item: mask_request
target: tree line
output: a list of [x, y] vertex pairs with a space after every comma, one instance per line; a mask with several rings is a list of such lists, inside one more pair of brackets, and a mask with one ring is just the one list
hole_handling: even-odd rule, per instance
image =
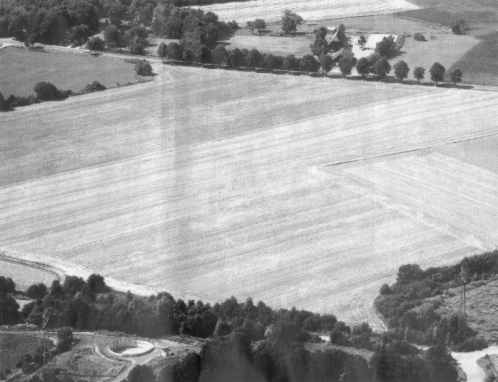
[[390, 328], [412, 342], [429, 345], [441, 343], [457, 350], [469, 351], [483, 348], [487, 346], [486, 341], [474, 330], [468, 326], [465, 314], [461, 311], [443, 314], [438, 309], [442, 302], [438, 297], [451, 288], [464, 288], [467, 283], [471, 281], [486, 280], [498, 274], [498, 250], [486, 254], [470, 257], [455, 265], [443, 267], [434, 267], [423, 270], [417, 265], [409, 264], [399, 268], [397, 279], [393, 286], [385, 285], [381, 288], [379, 296], [376, 300], [376, 306]]

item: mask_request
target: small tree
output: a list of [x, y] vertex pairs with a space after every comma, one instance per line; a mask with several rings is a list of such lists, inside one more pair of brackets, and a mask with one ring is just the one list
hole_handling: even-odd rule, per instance
[[223, 45], [219, 45], [213, 50], [212, 55], [212, 62], [218, 65], [226, 65], [228, 62], [228, 54], [226, 49]]
[[167, 47], [167, 52], [166, 54], [167, 58], [175, 60], [181, 60], [182, 58], [182, 47], [179, 43], [175, 42], [170, 42]]
[[104, 31], [104, 40], [107, 46], [110, 47], [116, 47], [121, 46], [122, 42], [122, 38], [121, 33], [116, 25], [112, 24], [106, 27]]
[[356, 67], [357, 70], [360, 75], [365, 78], [368, 74], [370, 71], [370, 64], [369, 60], [365, 57], [363, 57], [357, 62]]
[[235, 68], [240, 67], [245, 65], [245, 58], [241, 50], [237, 48], [234, 49], [228, 52], [228, 63], [230, 66]]
[[253, 21], [248, 21], [247, 24], [248, 29], [249, 29], [254, 33], [255, 29], [259, 35], [260, 33], [266, 29], [266, 24], [265, 20], [261, 19], [256, 19]]
[[408, 77], [409, 71], [409, 67], [405, 61], [401, 60], [394, 65], [394, 73], [396, 77], [399, 81], [402, 81]]
[[147, 46], [147, 40], [141, 37], [137, 36], [136, 36], [132, 38], [131, 39], [128, 46], [130, 51], [130, 53], [138, 55], [144, 55], [145, 53], [145, 49]]
[[4, 97], [2, 93], [0, 91], [0, 111], [7, 111], [9, 110], [9, 106]]
[[247, 65], [250, 67], [261, 67], [263, 62], [263, 57], [260, 52], [256, 49], [252, 49], [248, 54], [247, 59]]
[[314, 43], [310, 46], [311, 50], [311, 51], [314, 55], [319, 57], [323, 54], [327, 54], [330, 50], [328, 42], [326, 39], [326, 35], [328, 34], [328, 30], [324, 27], [321, 27], [314, 31], [315, 37]]
[[325, 74], [326, 74], [333, 68], [334, 62], [331, 56], [330, 56], [326, 54], [321, 54], [319, 57], [321, 72]]
[[462, 35], [466, 33], [467, 28], [465, 20], [461, 19], [452, 24], [452, 28], [451, 28], [453, 33], [458, 35]]
[[289, 10], [285, 10], [281, 20], [282, 24], [282, 30], [284, 34], [291, 34], [296, 32], [297, 31], [297, 27], [303, 23], [303, 18], [297, 14]]
[[463, 74], [461, 70], [459, 69], [455, 69], [450, 72], [450, 77], [452, 82], [456, 85], [462, 81]]
[[163, 42], [161, 42], [158, 47], [157, 50], [157, 55], [162, 58], [165, 58], [167, 55], [167, 45]]
[[283, 61], [282, 68], [286, 70], [297, 70], [299, 67], [299, 60], [293, 55], [289, 55], [285, 57]]
[[413, 73], [416, 80], [420, 83], [420, 81], [424, 79], [425, 75], [425, 68], [421, 67], [416, 67]]
[[383, 58], [381, 58], [375, 62], [373, 66], [373, 70], [376, 75], [380, 78], [385, 78], [390, 71], [391, 71], [391, 67], [387, 59]]
[[300, 70], [308, 72], [317, 72], [320, 66], [319, 62], [316, 60], [314, 56], [310, 55], [304, 55], [300, 61]]
[[61, 93], [57, 88], [56, 86], [49, 82], [40, 82], [35, 85], [34, 90], [36, 95], [39, 100], [44, 101], [58, 100], [64, 97], [62, 95]]
[[430, 70], [431, 79], [435, 84], [437, 86], [439, 81], [440, 82], [444, 81], [444, 78], [446, 70], [444, 66], [437, 62], [432, 65], [432, 66]]
[[400, 50], [398, 45], [395, 40], [393, 36], [387, 36], [389, 37], [384, 37], [376, 46], [375, 52], [381, 56], [389, 59], [394, 57], [398, 55]]
[[343, 55], [340, 59], [338, 64], [341, 72], [343, 76], [345, 76], [350, 75], [352, 70], [354, 67], [356, 63], [356, 58], [351, 54], [349, 55]]
[[[101, 275], [97, 274], [93, 274], [88, 277], [87, 282], [89, 289], [92, 293], [101, 293], [108, 292], [109, 288], [106, 284], [104, 279]], [[149, 64], [147, 60], [142, 60], [137, 63], [139, 63], [148, 64], [150, 67], [150, 62]], [[152, 68], [149, 69], [152, 71]]]
[[48, 290], [45, 284], [41, 283], [31, 285], [27, 290], [25, 294], [29, 297], [36, 300], [41, 299], [48, 293]]
[[365, 47], [367, 41], [365, 36], [364, 35], [360, 35], [359, 39], [358, 40], [358, 44], [362, 50], [366, 48]]
[[99, 37], [92, 37], [88, 40], [87, 44], [87, 48], [90, 50], [97, 51], [103, 51], [105, 46], [105, 42]]

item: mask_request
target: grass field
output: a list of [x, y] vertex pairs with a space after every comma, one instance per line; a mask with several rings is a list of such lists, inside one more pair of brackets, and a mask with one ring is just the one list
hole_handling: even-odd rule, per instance
[[[0, 149], [4, 160], [0, 166], [0, 247], [21, 256], [86, 267], [117, 280], [172, 292], [176, 296], [217, 300], [230, 296], [261, 298], [274, 306], [292, 306], [335, 313], [352, 322], [367, 319], [376, 324], [370, 304], [381, 283], [392, 280], [398, 266], [407, 262], [436, 263], [453, 261], [482, 249], [495, 235], [493, 213], [488, 204], [471, 201], [468, 191], [492, 202], [489, 188], [495, 178], [444, 158], [427, 170], [442, 188], [459, 182], [466, 186], [447, 199], [455, 202], [446, 213], [439, 207], [445, 191], [422, 183], [420, 188], [384, 172], [360, 182], [364, 167], [379, 156], [392, 155], [394, 167], [403, 158], [401, 171], [416, 171], [424, 163], [402, 153], [497, 134], [498, 93], [409, 86], [175, 67], [166, 67], [154, 82], [73, 98], [61, 103], [40, 104], [2, 115]], [[400, 183], [391, 193], [387, 183], [392, 179]], [[467, 217], [472, 225], [461, 227]], [[413, 212], [421, 209], [424, 219]]]
[[362, 0], [314, 0], [310, 1], [300, 0], [295, 0], [291, 2], [280, 0], [264, 1], [266, 0], [251, 0], [251, 1], [215, 4], [201, 7], [200, 8], [206, 11], [211, 11], [219, 15], [221, 19], [229, 21], [234, 20], [240, 23], [244, 24], [248, 21], [257, 18], [262, 18], [268, 21], [274, 21], [280, 19], [284, 10], [289, 9], [299, 14], [306, 20], [317, 20], [391, 13], [409, 10], [418, 8], [413, 4], [405, 0], [370, 0], [366, 2]]
[[100, 82], [107, 87], [114, 87], [118, 84], [125, 84], [138, 81], [132, 65], [119, 58], [103, 57], [96, 57], [86, 54], [70, 54], [62, 52], [48, 52], [32, 51], [21, 48], [9, 47], [0, 50], [0, 65], [1, 69], [0, 84], [0, 91], [6, 97], [11, 94], [22, 96], [26, 96], [34, 93], [33, 89], [36, 83], [43, 81], [51, 82], [61, 89], [77, 92], [82, 90], [86, 85], [96, 80]]
[[7, 370], [15, 368], [17, 363], [21, 360], [24, 355], [29, 354], [33, 355], [38, 348], [43, 345], [44, 341], [49, 347], [53, 344], [48, 340], [44, 340], [35, 336], [19, 334], [12, 334], [0, 333], [0, 375]]

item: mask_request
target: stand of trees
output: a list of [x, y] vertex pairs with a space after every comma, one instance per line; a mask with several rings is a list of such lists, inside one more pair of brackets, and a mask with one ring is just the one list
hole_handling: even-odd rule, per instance
[[467, 324], [464, 314], [457, 312], [447, 315], [442, 315], [437, 309], [441, 303], [437, 297], [442, 295], [447, 289], [462, 286], [465, 281], [461, 277], [461, 268], [465, 267], [466, 280], [485, 280], [495, 276], [498, 272], [498, 251], [467, 258], [457, 265], [444, 267], [430, 268], [423, 270], [418, 265], [405, 265], [399, 268], [397, 280], [392, 286], [384, 285], [380, 291], [380, 295], [376, 300], [375, 305], [385, 319], [388, 326], [404, 338], [412, 342], [431, 345], [436, 344], [444, 344], [458, 350], [472, 350], [486, 347], [486, 342], [481, 338]]

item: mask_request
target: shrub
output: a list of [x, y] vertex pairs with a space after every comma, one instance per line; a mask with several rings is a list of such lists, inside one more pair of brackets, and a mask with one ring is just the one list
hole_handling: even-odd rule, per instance
[[316, 60], [314, 56], [310, 55], [304, 55], [300, 61], [300, 70], [308, 72], [317, 72], [320, 66], [319, 62]]
[[240, 67], [245, 65], [245, 57], [241, 50], [237, 48], [234, 49], [228, 52], [228, 64], [232, 67], [237, 68], [235, 67]]
[[414, 39], [414, 40], [423, 42], [427, 41], [426, 37], [421, 33], [420, 32], [416, 32], [413, 37]]
[[401, 60], [394, 65], [394, 71], [395, 75], [398, 80], [402, 81], [408, 77], [409, 70], [410, 70], [406, 62], [402, 60]]
[[299, 67], [299, 60], [293, 55], [288, 55], [283, 59], [282, 68], [286, 70], [297, 70]]
[[135, 65], [135, 71], [138, 75], [143, 76], [152, 76], [153, 74], [152, 67], [150, 63], [146, 60], [140, 60], [142, 61], [138, 61]]
[[263, 57], [259, 51], [255, 49], [253, 49], [249, 51], [247, 58], [247, 65], [250, 67], [261, 67], [263, 62]]
[[107, 88], [99, 82], [97, 81], [93, 81], [93, 82], [89, 84], [84, 88], [84, 92], [87, 93], [105, 90]]
[[39, 100], [44, 101], [58, 100], [66, 98], [70, 93], [67, 91], [60, 91], [56, 86], [49, 82], [40, 82], [35, 85], [34, 90], [36, 95]]
[[437, 85], [439, 81], [440, 82], [444, 81], [444, 78], [446, 70], [444, 66], [437, 62], [435, 63], [434, 63], [430, 70], [431, 78], [431, 80]]
[[103, 40], [99, 37], [92, 37], [88, 40], [87, 44], [87, 48], [90, 50], [97, 51], [103, 51], [105, 46], [105, 44]]

